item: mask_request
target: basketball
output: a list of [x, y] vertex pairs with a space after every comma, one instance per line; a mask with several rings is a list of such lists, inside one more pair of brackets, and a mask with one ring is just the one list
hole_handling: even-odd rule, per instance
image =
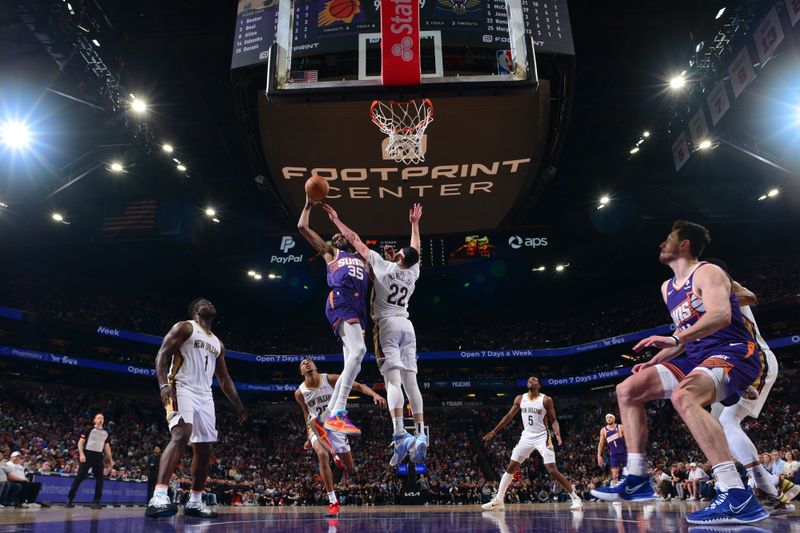
[[313, 201], [321, 201], [326, 198], [329, 191], [329, 186], [326, 180], [318, 176], [312, 176], [305, 182], [305, 191], [307, 196]]
[[334, 17], [338, 19], [346, 19], [354, 15], [358, 7], [358, 2], [355, 0], [332, 0], [328, 6], [329, 13]]

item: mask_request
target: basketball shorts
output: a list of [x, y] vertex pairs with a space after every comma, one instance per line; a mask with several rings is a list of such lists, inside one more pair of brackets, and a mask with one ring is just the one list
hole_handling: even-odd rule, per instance
[[758, 355], [761, 360], [762, 367], [759, 376], [746, 390], [736, 405], [726, 407], [720, 404], [714, 404], [711, 411], [718, 419], [724, 409], [736, 410], [738, 418], [743, 419], [748, 416], [758, 418], [772, 387], [776, 380], [778, 373], [778, 362], [773, 352], [769, 348], [764, 349], [757, 346]]
[[177, 414], [173, 415], [168, 422], [170, 431], [182, 420], [187, 424], [192, 424], [192, 434], [189, 443], [212, 443], [218, 441], [218, 434], [216, 428], [215, 408], [211, 391], [200, 393], [177, 385], [176, 392], [177, 404], [174, 410]]
[[519, 463], [524, 463], [535, 449], [542, 456], [544, 464], [550, 464], [555, 463], [555, 452], [549, 432], [537, 434], [525, 431], [524, 430], [518, 443], [514, 448], [511, 455], [511, 459]]
[[367, 315], [366, 311], [367, 307], [366, 300], [357, 294], [350, 294], [346, 291], [339, 289], [335, 289], [330, 292], [326, 302], [325, 310], [326, 316], [335, 334], [339, 335], [339, 327], [342, 322], [357, 323], [361, 326], [362, 330], [366, 331]]
[[627, 462], [627, 454], [611, 454], [610, 457], [610, 468], [618, 468], [625, 467]]
[[407, 371], [417, 373], [416, 337], [413, 325], [410, 320], [404, 317], [387, 317], [375, 321], [373, 333], [374, 339], [376, 361], [382, 374], [391, 369], [397, 368]]
[[[349, 453], [351, 450], [348, 438], [345, 434], [337, 431], [331, 431], [327, 431], [327, 436], [331, 445], [332, 450], [335, 454], [344, 453]], [[312, 445], [319, 439], [313, 432], [311, 435], [311, 441]]]
[[737, 404], [742, 397], [746, 397], [745, 393], [751, 385], [757, 381], [762, 371], [761, 351], [755, 342], [730, 343], [716, 348], [693, 370], [703, 372], [711, 378], [714, 383], [716, 391], [716, 401], [727, 407]]
[[667, 362], [657, 364], [655, 367], [659, 374], [662, 386], [663, 394], [660, 399], [669, 399], [672, 393], [691, 371], [696, 365], [695, 361], [684, 354], [682, 354]]

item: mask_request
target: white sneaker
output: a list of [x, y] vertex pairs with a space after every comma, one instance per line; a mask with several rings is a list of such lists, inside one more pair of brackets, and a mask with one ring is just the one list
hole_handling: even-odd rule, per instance
[[582, 508], [582, 500], [579, 498], [572, 499], [572, 500], [570, 508], [572, 510], [581, 510]]
[[487, 511], [504, 510], [504, 504], [502, 501], [498, 501], [493, 499], [486, 503], [481, 506], [482, 509]]

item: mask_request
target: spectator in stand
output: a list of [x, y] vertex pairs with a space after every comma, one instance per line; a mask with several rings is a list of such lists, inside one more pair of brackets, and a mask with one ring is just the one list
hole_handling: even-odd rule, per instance
[[[797, 472], [800, 467], [800, 462], [795, 457], [792, 451], [785, 451], [784, 454], [784, 465], [781, 473], [779, 474], [783, 477], [790, 480], [794, 478]], [[800, 452], [797, 453], [800, 455]]]
[[689, 500], [693, 500], [695, 501], [700, 500], [700, 487], [704, 481], [708, 479], [708, 476], [702, 468], [699, 468], [696, 462], [691, 462], [689, 465], [690, 471], [689, 469], [686, 485], [689, 495]]
[[783, 473], [785, 462], [781, 457], [781, 453], [777, 449], [773, 449], [770, 453], [770, 467], [769, 469], [774, 475], [779, 476]]
[[684, 467], [684, 463], [678, 463], [671, 468], [672, 482], [677, 493], [677, 497], [682, 500], [686, 498], [686, 482], [688, 478], [688, 474]]
[[[27, 507], [29, 504], [40, 505], [35, 503], [41, 488], [41, 483], [28, 481], [23, 463], [22, 453], [18, 451], [11, 453], [10, 460], [3, 465], [7, 479], [10, 484], [20, 486], [16, 500], [12, 503], [16, 507]], [[50, 506], [45, 504], [44, 506]]]
[[656, 492], [660, 500], [668, 501], [677, 495], [671, 480], [671, 476], [663, 471], [659, 466], [654, 470], [653, 475], [656, 486]]

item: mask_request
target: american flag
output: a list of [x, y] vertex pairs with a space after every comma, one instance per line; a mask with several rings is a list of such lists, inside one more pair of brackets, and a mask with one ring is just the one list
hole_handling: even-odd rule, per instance
[[153, 231], [155, 227], [157, 200], [142, 200], [127, 203], [119, 216], [109, 216], [105, 218], [102, 228], [103, 232], [108, 233], [136, 233]]
[[318, 82], [318, 70], [308, 70], [304, 71], [291, 71], [291, 78], [292, 82]]

